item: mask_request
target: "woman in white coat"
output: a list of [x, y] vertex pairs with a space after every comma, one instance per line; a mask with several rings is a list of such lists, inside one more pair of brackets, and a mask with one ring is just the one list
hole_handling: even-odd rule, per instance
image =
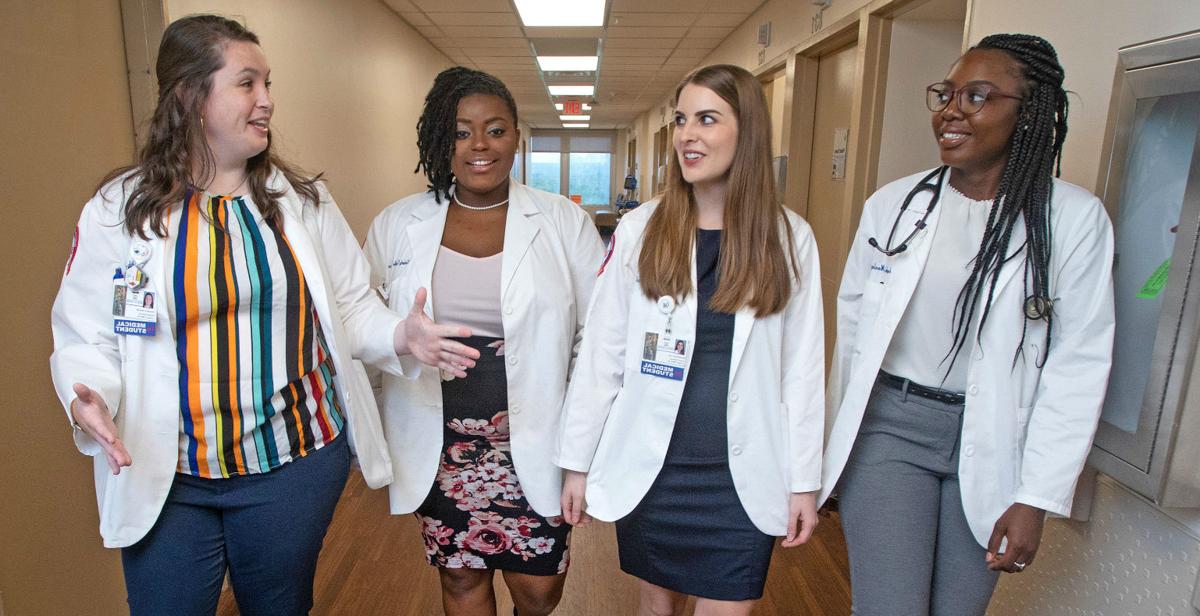
[[420, 162], [431, 188], [389, 206], [373, 223], [366, 244], [375, 284], [392, 306], [406, 306], [428, 293], [430, 310], [437, 320], [469, 326], [474, 335], [462, 341], [481, 352], [477, 364], [442, 375], [429, 370], [413, 380], [384, 375], [382, 398], [384, 424], [396, 477], [389, 491], [393, 514], [418, 513], [429, 563], [438, 568], [447, 615], [495, 614], [493, 571], [500, 569], [521, 616], [549, 615], [560, 599], [568, 563], [568, 526], [562, 522], [559, 507], [561, 473], [551, 460], [553, 443], [586, 306], [604, 250], [595, 227], [583, 209], [562, 196], [528, 188], [509, 177], [520, 140], [515, 101], [501, 81], [485, 73], [456, 66], [439, 74], [428, 94], [418, 128]]
[[1046, 512], [1066, 515], [1098, 420], [1110, 365], [1114, 323], [1111, 282], [1113, 250], [1111, 225], [1100, 202], [1085, 190], [1052, 177], [1067, 129], [1063, 70], [1050, 43], [1028, 35], [988, 35], [954, 64], [945, 80], [927, 88], [933, 131], [945, 166], [893, 182], [868, 199], [845, 269], [838, 300], [838, 337], [828, 407], [836, 414], [827, 446], [822, 498], [836, 487], [849, 551], [854, 612], [862, 616], [881, 614], [983, 615], [1000, 571], [1019, 573], [1034, 561]]
[[317, 556], [348, 472], [351, 437], [367, 484], [375, 488], [390, 482], [392, 474], [376, 406], [357, 358], [397, 373], [416, 370], [409, 355], [436, 364], [469, 363], [476, 352], [441, 337], [461, 331], [434, 325], [417, 309], [408, 320], [384, 307], [370, 287], [367, 265], [351, 231], [323, 185], [300, 174], [271, 152], [269, 68], [256, 36], [236, 22], [215, 16], [191, 16], [172, 23], [164, 32], [156, 66], [160, 93], [147, 141], [135, 166], [113, 172], [84, 208], [52, 315], [55, 348], [50, 362], [54, 381], [81, 452], [94, 457], [101, 532], [106, 546], [121, 548], [131, 614], [214, 614], [227, 570], [242, 614], [303, 615], [310, 611]]
[[770, 166], [770, 119], [758, 80], [741, 67], [718, 65], [697, 69], [676, 88], [674, 147], [666, 193], [623, 217], [598, 280], [565, 410], [556, 460], [566, 471], [562, 503], [569, 523], [590, 516], [616, 522], [621, 568], [642, 580], [640, 615], [680, 614], [688, 595], [698, 596], [696, 614], [748, 614], [762, 593], [775, 536], [786, 535], [785, 548], [805, 542], [814, 530], [823, 425], [823, 327], [817, 251], [808, 224], [779, 205]]

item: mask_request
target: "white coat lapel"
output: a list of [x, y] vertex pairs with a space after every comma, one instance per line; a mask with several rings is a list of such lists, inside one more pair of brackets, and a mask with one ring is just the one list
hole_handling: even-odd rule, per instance
[[735, 315], [731, 354], [731, 363], [729, 377], [732, 384], [752, 330], [756, 320], [754, 308], [743, 306]]
[[503, 248], [501, 282], [501, 297], [506, 298], [515, 275], [532, 243], [539, 232], [539, 227], [533, 219], [540, 212], [528, 197], [522, 185], [510, 181], [509, 197], [510, 201], [507, 214]]
[[689, 346], [694, 348], [698, 323], [698, 289], [697, 270], [698, 248], [697, 243], [693, 241], [691, 260], [689, 271], [691, 282], [691, 291], [684, 299], [682, 303], [684, 310], [681, 315], [677, 315], [675, 322], [685, 321], [689, 326], [688, 332], [678, 331], [674, 333], [690, 336]]
[[302, 272], [306, 272], [304, 280], [309, 289], [317, 314], [323, 323], [328, 322], [330, 313], [329, 299], [330, 295], [327, 289], [327, 273], [323, 269], [323, 261], [318, 253], [320, 249], [304, 221], [304, 205], [299, 196], [290, 185], [280, 181], [282, 177], [277, 172], [271, 179], [272, 190], [286, 189], [286, 193], [279, 201], [283, 215], [283, 232]]
[[[168, 288], [173, 282], [168, 276], [167, 264], [168, 260], [167, 252], [174, 243], [154, 232], [151, 225], [146, 225], [145, 232], [150, 248], [150, 256], [143, 267], [152, 288], [157, 292], [156, 313], [156, 320], [161, 321], [163, 317], [169, 318], [171, 308], [166, 300]], [[174, 323], [168, 323], [166, 331], [162, 331], [164, 323], [159, 322], [157, 335], [164, 335], [174, 330]], [[184, 212], [182, 207], [171, 208], [169, 216], [178, 216]], [[140, 238], [134, 238], [134, 243], [141, 242]], [[172, 228], [168, 224], [168, 233], [172, 233]], [[127, 255], [127, 260], [133, 255]], [[135, 335], [128, 338], [137, 338]]]
[[440, 204], [431, 199], [413, 211], [411, 215], [414, 221], [405, 226], [412, 252], [412, 261], [421, 286], [427, 290], [427, 300], [424, 311], [432, 318], [433, 308], [432, 275], [442, 238], [449, 204], [445, 202]]
[[[925, 229], [918, 233], [910, 242], [907, 250], [893, 257], [888, 257], [873, 249], [872, 259], [885, 260], [891, 269], [887, 299], [887, 305], [880, 308], [880, 315], [895, 314], [897, 323], [912, 296], [929, 257], [942, 210], [940, 202], [928, 216]], [[932, 192], [926, 191], [915, 197], [896, 229], [896, 237], [901, 238], [907, 237], [914, 225], [924, 214], [933, 196]], [[890, 232], [890, 221], [885, 221], [878, 230], [884, 234]], [[882, 245], [886, 235], [877, 237]], [[880, 319], [881, 323], [890, 322], [886, 319]]]

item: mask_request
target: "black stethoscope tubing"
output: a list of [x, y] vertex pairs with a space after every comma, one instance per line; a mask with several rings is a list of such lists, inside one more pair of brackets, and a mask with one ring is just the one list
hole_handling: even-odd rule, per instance
[[[897, 214], [889, 233], [886, 246], [881, 247], [874, 236], [867, 239], [870, 245], [887, 256], [894, 256], [907, 250], [911, 241], [927, 226], [927, 220], [939, 202], [945, 175], [949, 167], [945, 164], [926, 175], [906, 196]], [[909, 207], [912, 201], [917, 195], [927, 190], [931, 191], [933, 195], [922, 217], [915, 223], [914, 228], [898, 245], [893, 248], [893, 240], [904, 213]]]
[[[905, 252], [916, 235], [927, 227], [927, 221], [940, 199], [945, 175], [949, 167], [944, 165], [926, 175], [906, 196], [899, 210], [889, 233], [886, 246], [881, 247], [875, 237], [868, 238], [868, 244], [889, 257]], [[912, 201], [917, 195], [927, 190], [932, 192], [932, 197], [922, 217], [915, 223], [913, 231], [898, 245], [893, 248], [892, 243], [904, 212], [908, 209]], [[1049, 319], [1055, 300], [1035, 295], [1027, 296], [1023, 306], [1024, 315], [1031, 320]], [[1022, 249], [1018, 248], [1012, 255], [1005, 258], [1005, 263], [1019, 254]]]

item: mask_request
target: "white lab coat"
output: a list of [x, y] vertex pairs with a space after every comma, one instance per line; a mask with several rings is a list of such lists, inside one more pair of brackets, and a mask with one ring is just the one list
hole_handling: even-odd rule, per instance
[[[1080, 187], [1055, 179], [1050, 209], [1052, 248], [1049, 279], [1054, 315], [1050, 354], [1045, 354], [1045, 323], [1024, 318], [1024, 256], [1011, 259], [1001, 270], [990, 314], [979, 341], [969, 339], [960, 358], [969, 361], [958, 473], [965, 513], [975, 538], [985, 547], [998, 518], [1016, 501], [1068, 516], [1074, 491], [1098, 421], [1110, 367], [1114, 328], [1112, 286], [1113, 236], [1109, 219], [1099, 199]], [[932, 211], [927, 228], [915, 237], [908, 250], [890, 258], [868, 244], [868, 237], [885, 242], [905, 196], [927, 171], [886, 184], [867, 201], [847, 262], [838, 298], [838, 336], [828, 395], [832, 424], [826, 450], [821, 501], [833, 490], [854, 444], [872, 386], [889, 345], [925, 266], [942, 208]], [[928, 190], [917, 196], [897, 227], [897, 237], [905, 237], [925, 210], [932, 194]], [[1025, 242], [1024, 221], [1019, 219], [1011, 234], [1009, 255]], [[1026, 330], [1021, 355], [1014, 360], [1024, 326]], [[978, 309], [973, 317], [977, 329], [980, 317]]]
[[[638, 263], [646, 223], [658, 204], [654, 200], [624, 216], [614, 236], [611, 256], [598, 280], [565, 410], [555, 462], [563, 468], [587, 473], [586, 511], [600, 520], [613, 521], [626, 515], [642, 500], [663, 466], [687, 377], [682, 382], [640, 373], [645, 332], [662, 330], [666, 320], [655, 299], [646, 297], [639, 286]], [[750, 308], [736, 312], [730, 365], [727, 422], [729, 465], [738, 497], [752, 522], [764, 533], [777, 536], [787, 534], [789, 494], [814, 491], [820, 488], [821, 441], [823, 434], [823, 328], [818, 256], [814, 238], [807, 223], [789, 211], [785, 217], [795, 237], [794, 253], [801, 270], [785, 310], [759, 319]], [[697, 298], [693, 291], [674, 309], [672, 336], [695, 341]]]
[[[99, 443], [81, 431], [74, 433], [79, 451], [93, 457], [101, 534], [107, 547], [125, 547], [136, 543], [153, 527], [177, 472], [182, 417], [179, 400], [176, 340], [165, 300], [157, 303], [157, 336], [120, 336], [113, 333], [113, 273], [124, 267], [136, 238], [124, 230], [123, 204], [136, 179], [123, 190], [121, 178], [107, 185], [84, 206], [77, 228], [77, 251], [63, 279], [51, 313], [54, 341], [51, 368], [54, 385], [69, 418], [74, 383], [81, 382], [99, 393], [113, 414], [118, 433], [132, 457], [132, 465], [112, 476]], [[279, 171], [270, 178], [271, 189], [286, 191], [281, 200], [283, 229], [303, 271], [336, 369], [335, 385], [346, 410], [348, 432], [365, 479], [372, 488], [391, 482], [391, 466], [370, 385], [356, 358], [395, 372], [403, 371], [392, 347], [392, 333], [402, 317], [386, 309], [368, 285], [368, 268], [355, 237], [323, 185], [320, 208], [303, 202]], [[168, 242], [150, 232], [147, 225], [150, 258], [143, 268], [155, 289], [161, 292], [169, 280]], [[410, 357], [404, 369], [414, 368]]]
[[[561, 472], [551, 461], [562, 404], [588, 301], [603, 254], [603, 245], [589, 215], [565, 197], [528, 187], [514, 181], [510, 183], [502, 262], [500, 307], [504, 332], [511, 453], [519, 482], [532, 508], [546, 517], [560, 514]], [[381, 401], [384, 427], [393, 462], [395, 480], [388, 489], [392, 514], [411, 513], [423, 502], [435, 480], [441, 455], [443, 428], [441, 380], [437, 369], [425, 369], [415, 380], [384, 374]], [[437, 203], [429, 192], [410, 196], [389, 206], [375, 219], [368, 234], [366, 252], [372, 268], [372, 281], [395, 311], [409, 311], [419, 287], [429, 290], [425, 311], [432, 318], [437, 295], [430, 284], [445, 225], [448, 202]]]

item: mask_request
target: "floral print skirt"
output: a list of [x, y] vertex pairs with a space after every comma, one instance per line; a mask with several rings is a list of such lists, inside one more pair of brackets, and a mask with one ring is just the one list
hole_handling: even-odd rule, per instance
[[498, 569], [534, 575], [553, 575], [565, 573], [569, 564], [568, 539], [570, 528], [559, 515], [548, 519], [535, 512], [526, 500], [512, 463], [507, 406], [507, 389], [502, 339], [474, 336], [460, 341], [481, 351], [481, 357], [466, 378], [443, 381], [443, 451], [435, 483], [417, 512], [429, 564], [449, 568]]

